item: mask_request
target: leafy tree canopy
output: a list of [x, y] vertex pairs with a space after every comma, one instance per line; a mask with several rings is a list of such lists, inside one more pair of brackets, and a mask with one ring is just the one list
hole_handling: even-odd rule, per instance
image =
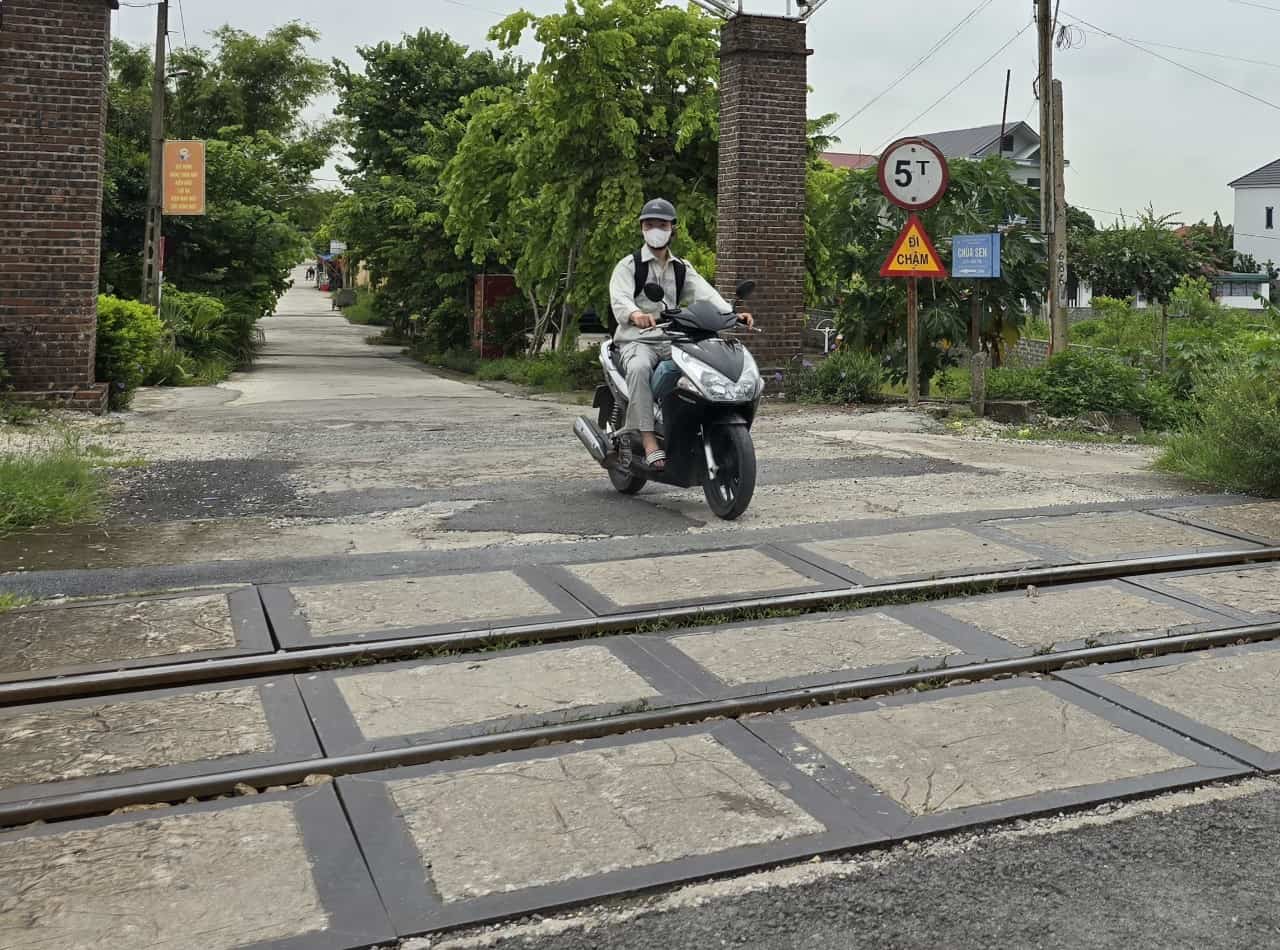
[[[306, 44], [319, 37], [312, 29], [291, 23], [259, 38], [225, 26], [214, 33], [215, 48], [177, 50], [169, 63], [177, 83], [166, 95], [166, 128], [168, 137], [205, 139], [208, 144], [207, 190], [208, 214], [202, 217], [170, 217], [164, 222], [167, 242], [166, 279], [180, 287], [235, 298], [239, 307], [255, 313], [269, 313], [286, 284], [288, 271], [306, 248], [301, 226], [314, 220], [311, 174], [325, 163], [336, 135], [332, 124], [309, 125], [300, 118], [305, 105], [329, 86], [326, 66], [307, 55]], [[113, 43], [108, 88], [107, 156], [103, 214], [102, 285], [116, 294], [135, 295], [139, 292], [150, 151], [149, 139], [153, 62], [148, 48]]]
[[529, 32], [542, 46], [541, 58], [524, 84], [500, 90], [482, 89], [468, 99], [468, 122], [457, 152], [444, 170], [447, 227], [461, 250], [477, 262], [494, 257], [511, 268], [544, 325], [560, 302], [563, 314], [602, 300], [613, 264], [638, 243], [635, 213], [648, 197], [663, 196], [675, 201], [682, 221], [678, 250], [702, 269], [711, 270], [715, 212], [718, 43], [716, 20], [693, 9], [679, 9], [655, 0], [568, 0], [562, 13], [538, 17], [523, 10], [503, 20], [490, 33], [501, 49], [513, 49]]
[[[1043, 248], [1027, 227], [1005, 224], [1016, 216], [1029, 217], [1036, 204], [1035, 192], [1009, 178], [1009, 162], [995, 157], [979, 161], [953, 161], [950, 186], [941, 203], [920, 216], [945, 262], [950, 264], [950, 239], [955, 235], [1002, 231], [1002, 278], [991, 280], [922, 281], [920, 291], [923, 383], [935, 370], [952, 361], [955, 348], [967, 339], [973, 293], [980, 293], [982, 308], [980, 334], [983, 345], [999, 357], [1004, 346], [1016, 339], [1027, 309], [1038, 308], [1046, 275]], [[838, 280], [830, 292], [838, 309], [838, 323], [847, 340], [885, 355], [898, 378], [905, 378], [905, 281], [880, 278], [879, 271], [906, 219], [905, 213], [889, 205], [880, 192], [875, 168], [855, 171], [833, 171], [835, 187], [828, 198], [821, 225], [827, 232], [823, 242], [832, 248], [832, 271]]]

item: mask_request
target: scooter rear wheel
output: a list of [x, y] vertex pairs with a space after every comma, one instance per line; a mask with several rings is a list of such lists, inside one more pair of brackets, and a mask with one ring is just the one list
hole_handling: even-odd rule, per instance
[[703, 484], [705, 498], [713, 513], [725, 520], [734, 520], [746, 511], [754, 494], [757, 468], [754, 447], [749, 428], [741, 425], [717, 425], [709, 428], [706, 433], [718, 470], [715, 478], [707, 478]]
[[647, 483], [647, 479], [639, 476], [634, 476], [616, 469], [610, 468], [608, 472], [611, 483], [618, 492], [627, 495], [637, 494]]

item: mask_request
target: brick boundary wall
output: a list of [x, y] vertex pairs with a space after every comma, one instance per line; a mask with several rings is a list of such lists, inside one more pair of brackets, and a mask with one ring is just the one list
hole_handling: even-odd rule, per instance
[[806, 24], [792, 19], [739, 14], [726, 21], [721, 31], [720, 70], [720, 109], [716, 285], [726, 297], [740, 280], [756, 280], [759, 288], [748, 303], [764, 332], [746, 341], [762, 369], [784, 370], [803, 349], [806, 326], [804, 299], [805, 259], [805, 179], [807, 160], [807, 69]]
[[95, 384], [94, 372], [104, 155], [111, 16], [117, 0], [3, 0], [0, 28], [0, 249], [0, 349], [17, 395], [35, 401], [100, 411], [105, 403], [106, 388]]
[[[1048, 341], [1020, 338], [1012, 349], [1007, 352], [1006, 365], [1013, 365], [1022, 367], [1033, 368], [1044, 365], [1048, 361], [1050, 354], [1050, 345]], [[1069, 344], [1070, 349], [1088, 351], [1096, 353], [1113, 354], [1117, 351], [1107, 348], [1102, 348], [1079, 344]]]

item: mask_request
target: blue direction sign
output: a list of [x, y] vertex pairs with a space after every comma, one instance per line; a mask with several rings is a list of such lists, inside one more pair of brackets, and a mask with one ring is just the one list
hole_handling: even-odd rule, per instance
[[1001, 274], [1001, 235], [997, 233], [954, 236], [952, 244], [952, 277], [957, 278], [999, 278]]

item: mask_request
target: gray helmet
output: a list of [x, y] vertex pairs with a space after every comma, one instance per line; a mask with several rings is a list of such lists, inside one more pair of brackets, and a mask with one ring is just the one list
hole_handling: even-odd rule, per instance
[[662, 198], [655, 198], [647, 202], [643, 207], [638, 220], [664, 220], [675, 224], [677, 220], [676, 211], [672, 203]]

